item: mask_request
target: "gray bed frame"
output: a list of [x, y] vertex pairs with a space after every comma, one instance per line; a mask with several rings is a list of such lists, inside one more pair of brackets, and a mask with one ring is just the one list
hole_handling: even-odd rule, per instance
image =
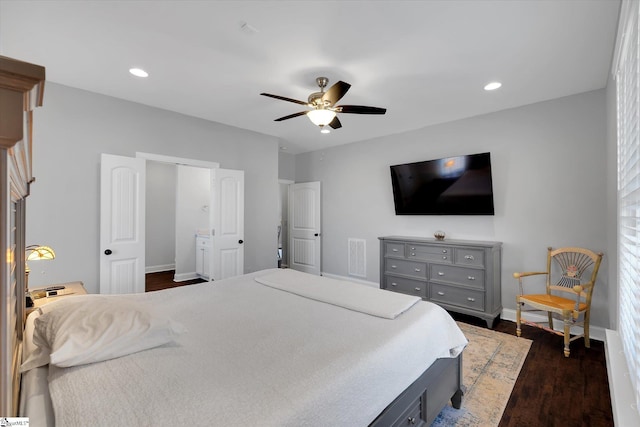
[[419, 378], [395, 399], [369, 426], [374, 427], [425, 426], [429, 426], [450, 400], [453, 407], [457, 409], [461, 407], [463, 391], [462, 386], [462, 353], [455, 358], [445, 358], [437, 359]]

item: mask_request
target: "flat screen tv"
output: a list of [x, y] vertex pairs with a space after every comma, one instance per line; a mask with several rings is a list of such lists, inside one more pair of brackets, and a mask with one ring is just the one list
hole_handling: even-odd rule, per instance
[[482, 153], [444, 158], [390, 166], [393, 192], [396, 215], [494, 215], [494, 209], [490, 153]]

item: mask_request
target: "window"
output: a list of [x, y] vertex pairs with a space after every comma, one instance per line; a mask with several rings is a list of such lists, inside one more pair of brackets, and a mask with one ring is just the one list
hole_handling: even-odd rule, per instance
[[615, 74], [616, 82], [618, 118], [617, 117], [618, 147], [617, 157], [618, 173], [618, 310], [619, 314], [618, 328], [629, 369], [630, 377], [635, 394], [636, 405], [640, 408], [640, 309], [640, 233], [640, 92], [639, 87], [640, 79], [639, 18], [639, 1], [627, 1], [623, 6], [620, 23], [622, 31], [622, 37], [619, 42]]

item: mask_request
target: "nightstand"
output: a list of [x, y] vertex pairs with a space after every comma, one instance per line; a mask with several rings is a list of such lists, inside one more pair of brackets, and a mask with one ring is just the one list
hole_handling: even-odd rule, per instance
[[[69, 295], [79, 295], [88, 294], [81, 281], [71, 282], [47, 286], [42, 288], [36, 288], [30, 290], [34, 305], [26, 308], [26, 315], [30, 314], [35, 309]], [[46, 289], [60, 286], [64, 286], [64, 289], [48, 292], [50, 296], [46, 296]], [[55, 291], [56, 295], [50, 295]], [[43, 297], [35, 297], [41, 295]]]

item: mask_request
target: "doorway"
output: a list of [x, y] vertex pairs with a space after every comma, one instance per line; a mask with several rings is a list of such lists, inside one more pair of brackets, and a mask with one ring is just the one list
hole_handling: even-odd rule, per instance
[[196, 266], [197, 254], [196, 241], [200, 235], [204, 239], [209, 240], [209, 209], [211, 189], [211, 180], [210, 169], [179, 164], [148, 160], [147, 164], [145, 258], [145, 274], [170, 271], [174, 271], [173, 281], [178, 282], [188, 281], [199, 277], [208, 280], [203, 274], [199, 275]]
[[[179, 225], [167, 226], [161, 231], [149, 234], [167, 235], [168, 230], [175, 230], [175, 244], [164, 244], [169, 261], [158, 264], [166, 266], [171, 264], [170, 248], [174, 247], [173, 262], [178, 270], [182, 253], [177, 249], [183, 236], [187, 235], [189, 250], [193, 249], [194, 256], [186, 262], [195, 263], [195, 240], [199, 230], [204, 230], [211, 242], [208, 258], [211, 279], [222, 279], [243, 273], [244, 253], [244, 171], [220, 169], [217, 163], [186, 159], [136, 152], [136, 158], [102, 154], [101, 158], [100, 275], [100, 293], [118, 293], [145, 292], [146, 247], [146, 211], [147, 161], [172, 164], [176, 169], [175, 175], [179, 178], [184, 171], [205, 170], [209, 174], [202, 186], [208, 185], [207, 196], [195, 201], [184, 202], [179, 190], [170, 191], [177, 195], [174, 204], [176, 215], [175, 224], [181, 223], [179, 209], [183, 205], [189, 205], [189, 209], [200, 209], [202, 218], [209, 218], [203, 228], [188, 222], [188, 233], [181, 233]], [[186, 178], [188, 190], [182, 193], [186, 194], [194, 187], [192, 179]], [[166, 179], [163, 191], [174, 188]], [[150, 214], [160, 213], [153, 205]], [[180, 179], [176, 179], [176, 186], [178, 190]], [[165, 212], [171, 212], [172, 208], [165, 208]]]

